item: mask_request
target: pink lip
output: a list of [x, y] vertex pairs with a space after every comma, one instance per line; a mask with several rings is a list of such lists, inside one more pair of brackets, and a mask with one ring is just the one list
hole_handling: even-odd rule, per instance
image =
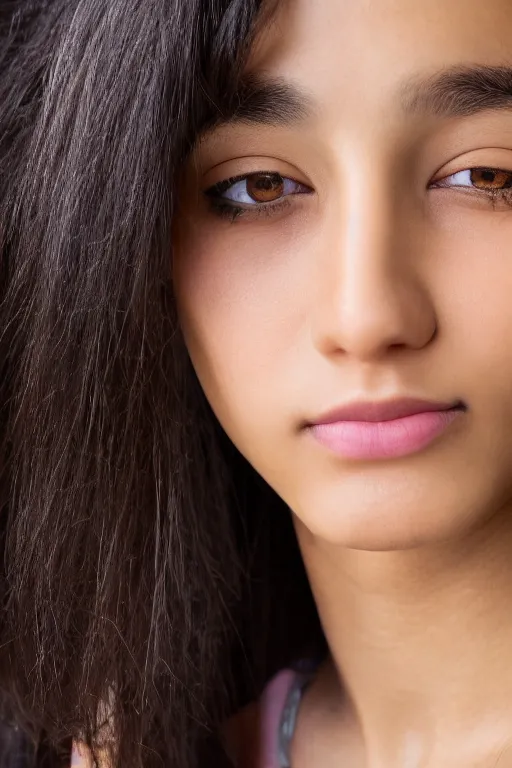
[[436, 403], [425, 401], [404, 399], [377, 403], [357, 403], [334, 410], [316, 422], [308, 424], [308, 429], [321, 444], [335, 453], [346, 458], [362, 459], [395, 458], [415, 452], [425, 447], [444, 431], [464, 410], [460, 403], [456, 404]]

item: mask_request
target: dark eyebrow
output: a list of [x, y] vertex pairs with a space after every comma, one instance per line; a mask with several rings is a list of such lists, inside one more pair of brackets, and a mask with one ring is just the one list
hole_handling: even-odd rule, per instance
[[[436, 72], [430, 76], [414, 75], [398, 88], [398, 104], [405, 114], [429, 114], [440, 117], [456, 117], [471, 116], [486, 110], [512, 110], [512, 66], [459, 65]], [[206, 134], [223, 125], [242, 124], [286, 127], [297, 124], [313, 116], [319, 110], [314, 96], [292, 81], [263, 74], [250, 74], [243, 78], [228, 105], [218, 111], [205, 130]]]
[[314, 98], [296, 83], [283, 78], [266, 75], [249, 74], [243, 77], [229, 103], [219, 110], [213, 119], [209, 123], [205, 132], [210, 132], [222, 125], [242, 123], [255, 125], [278, 126], [289, 126], [305, 120], [314, 113]]
[[414, 76], [399, 89], [400, 102], [404, 111], [409, 114], [427, 113], [441, 117], [461, 117], [475, 115], [486, 110], [499, 110], [512, 109], [512, 67], [507, 66], [467, 65], [459, 65], [437, 72], [430, 76]]

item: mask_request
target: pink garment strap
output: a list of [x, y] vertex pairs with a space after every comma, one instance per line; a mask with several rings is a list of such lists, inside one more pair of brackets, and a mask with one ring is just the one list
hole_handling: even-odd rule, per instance
[[290, 691], [297, 679], [299, 673], [289, 669], [284, 669], [274, 676], [267, 685], [261, 697], [260, 739], [262, 762], [258, 768], [282, 768], [279, 764], [279, 744], [281, 719]]

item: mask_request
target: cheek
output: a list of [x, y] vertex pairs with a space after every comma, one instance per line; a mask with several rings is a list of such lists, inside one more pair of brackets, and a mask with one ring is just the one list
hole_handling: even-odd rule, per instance
[[[290, 238], [276, 236], [275, 231], [266, 233], [262, 227], [255, 241], [244, 225], [232, 225], [230, 231], [224, 237], [217, 226], [214, 233], [201, 226], [199, 234], [189, 234], [178, 241], [174, 259], [174, 282], [180, 320], [191, 359], [205, 394], [222, 426], [239, 449], [246, 455], [263, 441], [268, 440], [268, 430], [279, 426], [278, 410], [282, 404], [279, 392], [283, 368], [293, 365], [289, 359], [297, 346], [297, 336], [305, 314], [300, 286], [304, 278], [305, 259], [302, 252], [292, 246]], [[232, 227], [239, 226], [239, 234]]]
[[493, 223], [489, 224], [490, 217], [460, 217], [459, 226], [443, 239], [442, 246], [432, 258], [435, 269], [435, 283], [433, 287], [433, 300], [436, 306], [440, 333], [446, 337], [445, 358], [446, 364], [453, 372], [453, 379], [470, 392], [476, 387], [503, 392], [502, 405], [512, 399], [509, 395], [512, 379], [512, 214], [505, 214], [501, 220], [498, 215]]
[[[463, 453], [467, 466], [480, 467], [474, 478], [492, 477], [496, 488], [510, 477], [510, 431], [512, 427], [512, 214], [472, 215], [462, 212], [450, 229], [439, 234], [439, 238], [429, 251], [430, 286], [437, 316], [439, 335], [432, 349], [431, 382], [444, 382], [447, 391], [457, 393], [470, 404], [472, 429]], [[424, 352], [428, 361], [429, 349]]]

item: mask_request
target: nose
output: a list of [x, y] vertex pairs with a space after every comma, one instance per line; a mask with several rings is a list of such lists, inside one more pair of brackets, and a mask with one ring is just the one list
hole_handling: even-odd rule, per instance
[[410, 203], [411, 197], [397, 192], [390, 173], [371, 174], [369, 169], [360, 169], [342, 193], [332, 195], [323, 217], [317, 247], [315, 290], [312, 330], [314, 345], [325, 355], [343, 353], [364, 362], [384, 357], [392, 349], [420, 349], [430, 342], [436, 331], [436, 315], [425, 276], [426, 248], [425, 226], [417, 207]]

